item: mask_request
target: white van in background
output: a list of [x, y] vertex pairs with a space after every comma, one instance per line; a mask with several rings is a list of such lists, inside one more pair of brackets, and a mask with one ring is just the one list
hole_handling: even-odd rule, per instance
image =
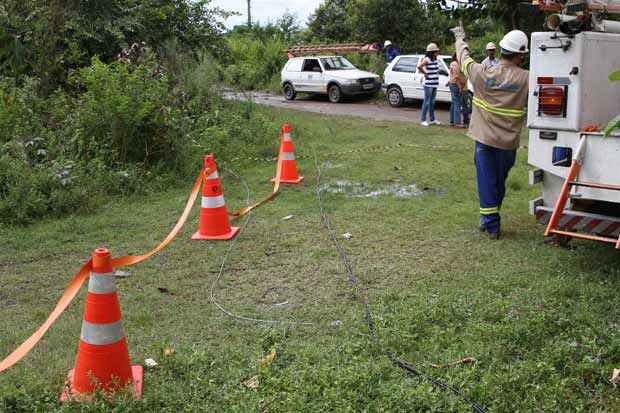
[[334, 103], [340, 102], [343, 96], [366, 95], [372, 95], [381, 89], [381, 81], [379, 76], [373, 73], [359, 70], [345, 58], [340, 56], [307, 56], [290, 59], [281, 72], [281, 79], [284, 97], [288, 100], [294, 100], [298, 92], [305, 92], [323, 94], [327, 94], [330, 101]]
[[[384, 73], [384, 86], [387, 99], [390, 105], [394, 107], [401, 107], [406, 99], [424, 99], [424, 92], [422, 83], [424, 75], [416, 69], [419, 62], [424, 57], [423, 53], [418, 55], [402, 55], [397, 57], [389, 64]], [[437, 93], [436, 100], [443, 102], [451, 102], [451, 95], [448, 84], [449, 76], [449, 66], [452, 60], [450, 56], [444, 55], [439, 55], [439, 86]]]

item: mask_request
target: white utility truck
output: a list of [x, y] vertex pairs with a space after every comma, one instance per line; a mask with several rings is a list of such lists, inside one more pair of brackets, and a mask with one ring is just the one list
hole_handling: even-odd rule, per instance
[[[620, 82], [611, 82], [607, 76], [620, 68], [620, 22], [602, 19], [607, 14], [620, 13], [620, 0], [610, 0], [604, 3], [590, 0], [573, 1], [569, 3], [546, 0], [545, 4], [538, 4], [542, 10], [561, 12], [549, 16], [546, 24], [551, 31], [532, 33], [531, 44], [528, 113], [527, 123], [529, 129], [528, 162], [537, 169], [530, 171], [530, 185], [542, 182], [542, 196], [530, 202], [530, 211], [540, 223], [546, 225], [545, 236], [554, 236], [556, 241], [564, 243], [573, 238], [589, 239], [611, 243], [620, 251], [620, 130], [616, 130], [606, 137], [600, 132], [610, 120], [620, 114]], [[577, 15], [567, 15], [567, 10], [574, 14], [577, 9]]]

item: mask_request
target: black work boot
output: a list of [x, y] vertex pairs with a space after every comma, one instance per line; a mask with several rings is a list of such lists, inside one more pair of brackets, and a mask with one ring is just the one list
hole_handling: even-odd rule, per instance
[[498, 240], [500, 237], [500, 231], [497, 231], [497, 232], [490, 233], [492, 232], [487, 232], [487, 235], [489, 239], [494, 240]]

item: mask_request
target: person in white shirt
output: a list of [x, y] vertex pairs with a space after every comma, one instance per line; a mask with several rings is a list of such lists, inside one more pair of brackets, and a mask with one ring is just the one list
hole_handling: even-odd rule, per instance
[[496, 50], [496, 46], [493, 42], [489, 42], [486, 46], [486, 55], [487, 57], [483, 60], [481, 64], [483, 65], [485, 70], [487, 70], [494, 67], [498, 64], [499, 64], [499, 59], [495, 58]]

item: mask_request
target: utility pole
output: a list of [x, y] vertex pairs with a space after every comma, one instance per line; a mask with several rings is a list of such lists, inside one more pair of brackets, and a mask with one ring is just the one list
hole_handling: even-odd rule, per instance
[[247, 0], [247, 12], [248, 24], [248, 28], [251, 28], [252, 24], [251, 13], [251, 0]]

